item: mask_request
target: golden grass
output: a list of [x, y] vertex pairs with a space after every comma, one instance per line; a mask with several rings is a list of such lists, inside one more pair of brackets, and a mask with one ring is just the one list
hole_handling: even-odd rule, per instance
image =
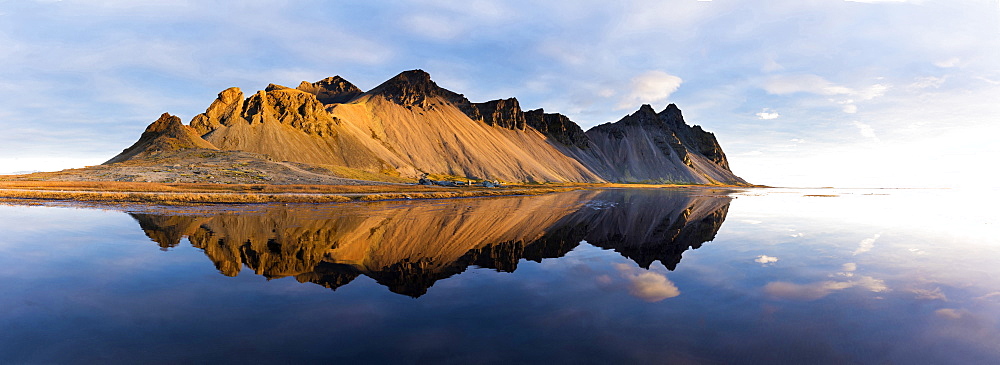
[[391, 176], [387, 174], [380, 174], [342, 166], [319, 164], [313, 166], [316, 166], [322, 168], [326, 174], [342, 178], [372, 181], [378, 181], [400, 183], [410, 183], [414, 182], [414, 179], [408, 179], [396, 176]]
[[29, 201], [74, 201], [116, 204], [151, 204], [174, 205], [219, 204], [244, 204], [280, 202], [287, 203], [327, 203], [357, 201], [373, 201], [399, 199], [434, 199], [514, 195], [535, 195], [579, 189], [576, 187], [522, 187], [499, 189], [473, 188], [449, 188], [409, 185], [232, 185], [210, 184], [177, 184], [110, 182], [0, 182], [0, 201], [8, 202]]
[[353, 199], [340, 195], [298, 195], [274, 194], [234, 193], [177, 193], [155, 192], [106, 192], [58, 191], [7, 191], [0, 191], [0, 198], [8, 202], [18, 200], [49, 200], [74, 201], [124, 203], [145, 203], [173, 205], [178, 204], [236, 204], [282, 202], [293, 203], [316, 203], [347, 202]]
[[73, 182], [51, 181], [0, 181], [0, 189], [62, 190], [84, 191], [119, 192], [187, 192], [191, 193], [208, 192], [232, 192], [236, 193], [245, 192], [270, 193], [383, 193], [417, 191], [440, 191], [441, 187], [410, 185], [281, 185], [259, 184], [225, 184], [203, 183], [159, 183], [137, 182]]
[[104, 204], [151, 204], [174, 205], [219, 204], [244, 204], [280, 202], [289, 203], [322, 203], [403, 199], [434, 199], [518, 195], [536, 195], [580, 189], [628, 188], [723, 188], [732, 186], [718, 185], [704, 186], [682, 185], [630, 184], [542, 183], [514, 185], [507, 185], [503, 188], [421, 186], [423, 185], [297, 185], [178, 183], [114, 182], [11, 181], [0, 181], [0, 201], [10, 202], [43, 201], [67, 201], [98, 202]]

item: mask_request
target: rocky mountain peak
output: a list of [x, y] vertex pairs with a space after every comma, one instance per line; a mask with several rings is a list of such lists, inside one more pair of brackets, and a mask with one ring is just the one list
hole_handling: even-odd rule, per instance
[[108, 164], [126, 161], [135, 158], [140, 158], [166, 152], [195, 148], [210, 149], [214, 150], [218, 148], [200, 137], [194, 129], [183, 124], [180, 118], [164, 112], [159, 118], [148, 126], [137, 141], [131, 146], [103, 164]]
[[655, 125], [660, 124], [661, 121], [659, 117], [652, 107], [648, 104], [643, 104], [636, 112], [621, 119], [620, 122], [627, 125]]
[[268, 91], [260, 91], [247, 99], [241, 116], [252, 125], [260, 123], [277, 123], [289, 125], [310, 134], [322, 136], [335, 134], [331, 128], [334, 122], [325, 108], [313, 95], [296, 89], [286, 88], [281, 88]]
[[483, 121], [488, 125], [517, 130], [524, 130], [526, 124], [525, 117], [517, 99], [515, 98], [503, 99], [494, 100], [483, 103], [473, 103], [472, 106], [477, 110]]
[[674, 104], [669, 104], [666, 108], [657, 114], [659, 118], [668, 129], [672, 132], [689, 148], [701, 154], [727, 171], [730, 171], [728, 161], [719, 144], [714, 134], [705, 131], [699, 126], [691, 126], [686, 123], [683, 117], [681, 110]]
[[574, 146], [584, 149], [589, 147], [589, 139], [579, 125], [574, 122], [564, 115], [557, 113], [545, 113], [543, 109], [537, 109], [524, 112], [527, 125], [528, 125], [550, 138], [566, 146]]
[[371, 90], [366, 94], [383, 96], [386, 99], [405, 106], [425, 106], [427, 99], [435, 96], [443, 98], [454, 103], [459, 103], [463, 100], [467, 103], [468, 101], [461, 95], [442, 88], [432, 81], [429, 74], [422, 70], [417, 69], [403, 72], [390, 79]]
[[684, 120], [683, 116], [681, 111], [675, 104], [671, 103], [663, 110], [657, 114], [661, 120], [674, 130], [680, 130], [688, 127]]
[[273, 91], [286, 89], [290, 88], [282, 85], [280, 85], [271, 83], [263, 90], [268, 92]]
[[218, 95], [217, 100], [218, 100], [225, 104], [232, 104], [239, 101], [243, 99], [244, 95], [241, 89], [237, 87], [231, 87], [221, 91]]
[[312, 83], [302, 81], [296, 89], [315, 95], [319, 101], [324, 104], [345, 103], [350, 101], [363, 93], [358, 87], [338, 75], [332, 77], [328, 77], [322, 80]]
[[144, 134], [151, 133], [162, 133], [171, 129], [176, 129], [184, 126], [179, 117], [172, 115], [168, 113], [163, 113], [157, 120], [152, 123], [145, 129]]
[[241, 116], [244, 103], [244, 95], [240, 88], [234, 87], [230, 87], [219, 93], [217, 99], [212, 102], [205, 112], [198, 115], [193, 118], [190, 125], [200, 135], [205, 135], [225, 125], [229, 125], [235, 121], [244, 121]]

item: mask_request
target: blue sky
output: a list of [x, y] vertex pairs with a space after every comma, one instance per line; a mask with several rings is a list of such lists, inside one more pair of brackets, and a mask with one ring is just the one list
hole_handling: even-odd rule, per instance
[[992, 183], [1000, 123], [1000, 3], [996, 0], [617, 1], [250, 1], [0, 0], [0, 162], [0, 172], [61, 169], [101, 163], [132, 143], [144, 128], [165, 111], [187, 120], [205, 109], [219, 91], [235, 85], [250, 93], [272, 83], [292, 85], [338, 74], [367, 90], [403, 70], [422, 68], [442, 86], [479, 101], [516, 96], [526, 110], [541, 107], [568, 115], [584, 128], [619, 119], [646, 102], [659, 109], [676, 102], [689, 121], [717, 134], [737, 174], [755, 183], [783, 186], [969, 186]]

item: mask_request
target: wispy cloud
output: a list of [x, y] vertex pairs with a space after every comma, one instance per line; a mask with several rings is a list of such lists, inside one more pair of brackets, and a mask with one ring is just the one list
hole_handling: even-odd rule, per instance
[[759, 119], [764, 120], [770, 120], [777, 119], [781, 115], [775, 111], [774, 111], [769, 108], [764, 108], [762, 111], [755, 114]]
[[809, 74], [798, 74], [796, 75], [785, 75], [773, 76], [766, 81], [763, 86], [764, 90], [771, 94], [781, 95], [799, 93], [810, 93], [824, 95], [836, 95], [849, 94], [853, 92], [851, 89], [843, 86], [837, 85], [817, 75]]
[[952, 57], [947, 59], [938, 61], [933, 63], [935, 66], [943, 68], [951, 68], [959, 66], [961, 63], [961, 59], [960, 59], [956, 57]]
[[880, 234], [876, 234], [869, 238], [864, 239], [859, 243], [858, 248], [851, 254], [857, 255], [868, 252], [872, 250], [877, 239], [880, 238]]
[[914, 82], [910, 84], [909, 88], [912, 90], [917, 90], [931, 88], [939, 88], [946, 81], [946, 77], [924, 76], [926, 77], [918, 77]]
[[650, 104], [664, 101], [674, 92], [679, 88], [683, 81], [680, 77], [661, 71], [655, 70], [648, 71], [632, 78], [631, 82], [630, 93], [618, 103], [618, 110], [625, 109], [636, 108], [641, 104]]
[[842, 267], [840, 272], [832, 273], [830, 277], [840, 277], [849, 278], [845, 280], [829, 280], [803, 284], [780, 281], [771, 282], [765, 285], [763, 289], [764, 293], [780, 299], [810, 301], [819, 299], [838, 291], [858, 287], [873, 292], [887, 292], [889, 288], [884, 281], [870, 276], [854, 276], [858, 266], [853, 263], [845, 263]]
[[903, 3], [913, 1], [911, 0], [843, 0], [846, 2], [868, 3]]

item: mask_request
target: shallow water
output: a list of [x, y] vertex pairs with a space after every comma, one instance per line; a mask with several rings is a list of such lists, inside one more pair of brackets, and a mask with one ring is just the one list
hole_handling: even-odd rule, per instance
[[656, 190], [579, 191], [540, 196], [316, 205], [272, 205], [179, 209], [138, 208], [126, 211], [60, 206], [0, 206], [0, 363], [140, 363], [217, 362], [284, 363], [346, 361], [369, 363], [610, 363], [615, 362], [764, 363], [1000, 363], [1000, 241], [994, 236], [997, 220], [994, 195], [943, 190]]

